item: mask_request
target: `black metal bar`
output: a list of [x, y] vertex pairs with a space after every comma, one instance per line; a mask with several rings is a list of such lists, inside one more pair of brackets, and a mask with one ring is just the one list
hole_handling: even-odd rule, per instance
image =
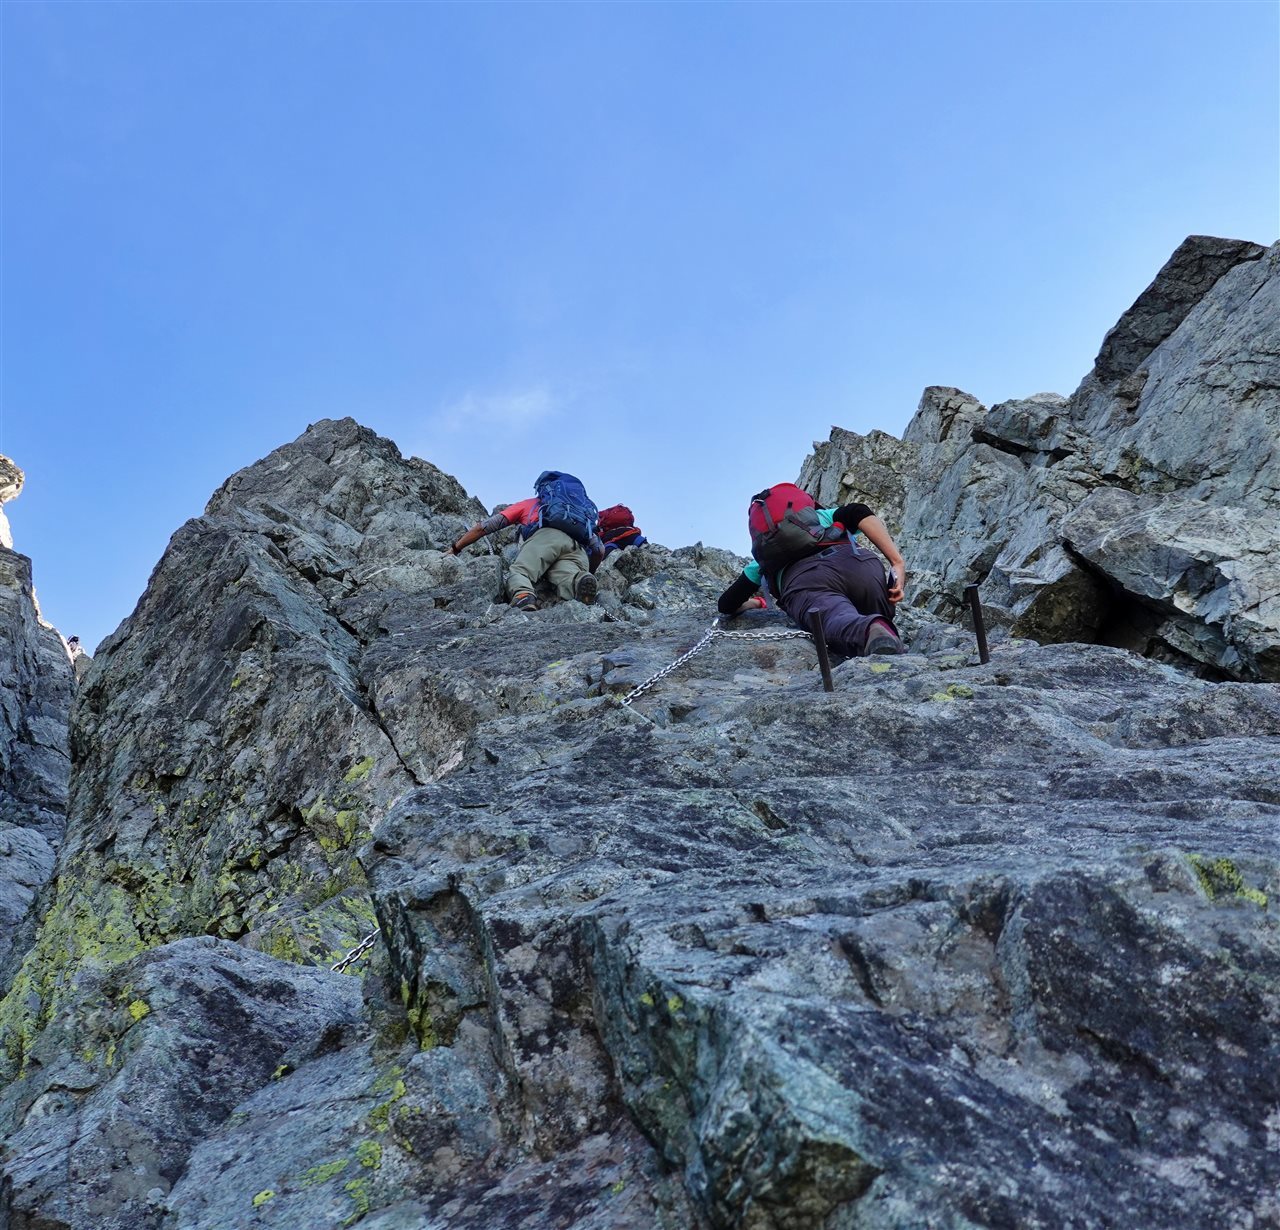
[[965, 588], [964, 597], [970, 607], [979, 654], [980, 663], [985, 664], [989, 663], [990, 657], [981, 605], [977, 585], [970, 585]]
[[834, 691], [829, 655], [825, 635], [819, 614], [815, 612], [810, 617], [810, 629], [816, 647], [823, 684], [824, 691], [829, 693]]

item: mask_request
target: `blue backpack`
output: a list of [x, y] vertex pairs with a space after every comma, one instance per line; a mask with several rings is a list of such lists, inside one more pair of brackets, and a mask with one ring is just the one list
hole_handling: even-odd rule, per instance
[[546, 527], [561, 530], [583, 546], [587, 546], [596, 529], [598, 510], [589, 498], [581, 481], [569, 474], [553, 471], [542, 472], [535, 482], [535, 490], [540, 506], [538, 528]]

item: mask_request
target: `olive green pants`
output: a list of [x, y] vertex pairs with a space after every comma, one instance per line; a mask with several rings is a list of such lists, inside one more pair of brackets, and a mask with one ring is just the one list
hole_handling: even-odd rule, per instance
[[567, 534], [559, 530], [545, 527], [538, 530], [528, 538], [510, 568], [506, 583], [506, 592], [509, 600], [522, 591], [534, 592], [536, 583], [545, 576], [561, 599], [569, 600], [575, 597], [574, 586], [578, 577], [590, 569], [586, 550]]

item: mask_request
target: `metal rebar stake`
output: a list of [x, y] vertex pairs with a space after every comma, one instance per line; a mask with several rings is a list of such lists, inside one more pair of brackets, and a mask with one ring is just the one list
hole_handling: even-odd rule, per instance
[[825, 635], [819, 614], [815, 612], [809, 617], [810, 629], [817, 652], [823, 683], [824, 691], [829, 693], [834, 691], [829, 655]]
[[969, 585], [964, 590], [964, 597], [970, 607], [979, 654], [980, 663], [986, 665], [990, 660], [990, 656], [981, 606], [979, 598], [977, 585]]

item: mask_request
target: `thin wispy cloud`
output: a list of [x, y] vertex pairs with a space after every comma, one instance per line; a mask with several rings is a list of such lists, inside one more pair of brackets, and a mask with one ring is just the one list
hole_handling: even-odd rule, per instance
[[450, 430], [474, 429], [478, 427], [492, 427], [519, 431], [547, 419], [559, 409], [559, 400], [544, 385], [528, 389], [503, 393], [483, 394], [469, 391], [461, 398], [442, 409], [437, 418], [439, 425]]

